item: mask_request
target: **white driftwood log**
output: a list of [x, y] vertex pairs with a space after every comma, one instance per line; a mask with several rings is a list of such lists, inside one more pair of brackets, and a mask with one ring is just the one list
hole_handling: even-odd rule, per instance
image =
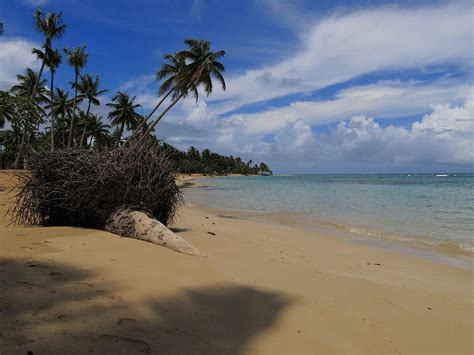
[[123, 237], [128, 237], [146, 241], [163, 246], [181, 253], [196, 256], [205, 257], [200, 251], [185, 240], [171, 231], [167, 227], [157, 220], [140, 211], [128, 210], [120, 210], [110, 216], [105, 227], [105, 230]]

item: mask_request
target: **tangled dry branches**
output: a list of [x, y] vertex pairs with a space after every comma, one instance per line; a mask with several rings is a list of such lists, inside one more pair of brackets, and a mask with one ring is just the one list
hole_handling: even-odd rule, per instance
[[182, 201], [182, 196], [175, 182], [176, 175], [167, 157], [152, 144], [144, 144], [120, 147], [108, 152], [76, 151], [66, 150], [50, 152], [41, 152], [35, 155], [29, 163], [30, 172], [19, 176], [15, 202], [10, 210], [15, 223], [54, 225], [83, 226], [102, 229], [110, 215], [120, 209], [127, 208], [145, 212], [166, 225], [170, 222]]

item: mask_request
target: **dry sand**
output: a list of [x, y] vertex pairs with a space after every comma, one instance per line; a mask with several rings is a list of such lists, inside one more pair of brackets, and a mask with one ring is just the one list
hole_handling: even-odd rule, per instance
[[[427, 354], [473, 354], [473, 272], [418, 258], [318, 234], [219, 216], [195, 207], [185, 206], [174, 224], [174, 230], [207, 254], [206, 258], [189, 257], [149, 243], [118, 237], [103, 231], [61, 227], [54, 228], [9, 226], [9, 219], [3, 216], [9, 204], [8, 192], [0, 191], [0, 354], [78, 354], [93, 353], [126, 354], [145, 353], [168, 354], [314, 354], [322, 353]], [[11, 176], [0, 173], [0, 187], [11, 184]]]

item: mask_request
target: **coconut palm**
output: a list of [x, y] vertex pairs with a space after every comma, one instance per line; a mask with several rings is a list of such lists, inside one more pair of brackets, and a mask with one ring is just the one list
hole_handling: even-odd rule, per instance
[[199, 160], [201, 158], [199, 150], [196, 147], [192, 146], [188, 149], [187, 154], [187, 156], [192, 160]]
[[[51, 49], [51, 43], [54, 38], [58, 39], [62, 37], [66, 29], [66, 25], [62, 23], [62, 12], [54, 13], [48, 13], [45, 17], [41, 10], [37, 9], [34, 14], [34, 26], [37, 31], [42, 33], [44, 37], [43, 46], [45, 50]], [[45, 57], [43, 57], [41, 67], [39, 73], [37, 82], [34, 84], [31, 96], [34, 97], [45, 66]]]
[[[188, 50], [182, 51], [175, 55], [180, 61], [184, 60], [186, 64], [175, 76], [172, 82], [175, 88], [174, 90], [173, 99], [169, 105], [153, 122], [145, 133], [144, 136], [151, 132], [166, 113], [183, 97], [192, 91], [197, 101], [197, 87], [203, 84], [205, 93], [208, 97], [212, 93], [213, 89], [212, 78], [216, 79], [221, 85], [222, 89], [226, 91], [226, 85], [222, 73], [225, 69], [223, 64], [217, 61], [225, 55], [225, 51], [221, 50], [214, 52], [210, 51], [210, 42], [205, 40], [188, 39], [184, 41], [189, 48]], [[169, 84], [167, 79], [160, 88], [160, 92], [164, 92]], [[163, 70], [162, 76], [163, 78], [168, 76], [166, 67], [162, 67], [159, 73]]]
[[73, 143], [73, 139], [75, 120], [77, 100], [78, 79], [80, 74], [81, 69], [84, 67], [87, 62], [88, 55], [85, 51], [85, 46], [80, 47], [75, 47], [71, 50], [67, 48], [64, 48], [64, 51], [67, 57], [67, 61], [70, 66], [74, 68], [75, 76], [74, 85], [73, 83], [74, 90], [73, 107], [72, 112], [72, 116], [70, 122], [68, 142], [68, 148], [71, 148]]
[[26, 75], [17, 74], [17, 80], [18, 84], [15, 85], [9, 90], [19, 96], [26, 96], [33, 97], [33, 92], [35, 84], [38, 83], [39, 86], [36, 90], [34, 99], [38, 102], [45, 101], [46, 97], [44, 95], [45, 91], [44, 86], [46, 83], [46, 79], [39, 79], [39, 74], [35, 72], [30, 68], [27, 68], [25, 74]]
[[114, 108], [108, 115], [112, 125], [119, 127], [119, 133], [117, 141], [117, 145], [121, 141], [125, 126], [129, 131], [132, 127], [136, 127], [141, 117], [135, 110], [142, 106], [138, 104], [134, 104], [135, 96], [131, 97], [126, 93], [120, 91], [112, 98], [112, 102], [107, 104], [107, 106]]
[[61, 55], [57, 49], [52, 49], [47, 46], [44, 52], [38, 49], [34, 48], [33, 53], [37, 55], [38, 58], [42, 60], [49, 69], [51, 74], [50, 87], [50, 101], [49, 105], [50, 109], [51, 124], [50, 128], [51, 140], [51, 150], [54, 151], [54, 126], [55, 118], [53, 106], [54, 98], [54, 76], [57, 69], [61, 62]]
[[197, 86], [202, 84], [208, 97], [212, 93], [213, 87], [212, 82], [212, 78], [216, 79], [221, 84], [222, 90], [226, 90], [226, 86], [224, 78], [222, 74], [225, 70], [224, 65], [217, 60], [221, 58], [225, 55], [225, 51], [221, 50], [214, 52], [210, 51], [210, 42], [205, 40], [186, 39], [184, 43], [189, 46], [189, 50], [181, 52], [189, 62], [189, 70], [191, 74], [191, 80], [195, 82]]
[[14, 95], [15, 105], [15, 110], [14, 121], [12, 121], [12, 126], [15, 125], [21, 132], [21, 138], [14, 163], [13, 164], [16, 169], [20, 168], [23, 158], [23, 154], [27, 143], [31, 142], [34, 137], [35, 127], [42, 123], [42, 118], [44, 113], [40, 106], [29, 96], [20, 95]]
[[13, 119], [15, 114], [14, 103], [14, 99], [10, 93], [5, 91], [0, 91], [0, 128], [3, 128], [5, 124], [8, 120], [10, 123]]
[[[129, 139], [130, 139], [138, 133], [142, 133], [141, 130], [147, 123], [149, 119], [169, 96], [173, 93], [178, 94], [179, 80], [186, 67], [186, 58], [178, 53], [174, 54], [166, 54], [162, 57], [169, 62], [168, 63], [164, 63], [156, 75], [158, 81], [164, 79], [166, 79], [160, 87], [159, 94], [162, 98], [148, 115], [144, 119], [138, 127], [133, 132]], [[193, 92], [196, 98], [198, 94], [195, 86], [192, 86]], [[149, 128], [147, 127], [145, 131]]]
[[67, 147], [67, 142], [70, 123], [71, 115], [69, 114], [65, 116], [56, 115], [57, 119], [56, 120], [55, 128], [56, 136], [56, 144], [60, 143], [62, 147]]
[[[25, 75], [18, 74], [17, 77], [18, 84], [15, 85], [9, 90], [19, 98], [23, 98], [24, 105], [21, 106], [27, 108], [30, 112], [32, 110], [31, 105], [35, 105], [38, 112], [43, 113], [39, 104], [47, 101], [44, 86], [46, 83], [46, 79], [40, 79], [39, 75], [31, 69], [27, 67]], [[22, 134], [20, 146], [14, 164], [16, 168], [20, 167], [24, 149], [26, 143], [30, 134], [29, 130], [31, 125], [23, 124], [22, 127]], [[40, 117], [38, 114], [38, 120], [35, 124], [39, 124]], [[35, 85], [39, 85], [37, 89], [35, 89]], [[33, 115], [29, 115], [29, 117], [33, 117]]]
[[[72, 102], [69, 96], [69, 92], [63, 90], [63, 89], [56, 87], [56, 92], [54, 96], [52, 110], [53, 108], [55, 117], [59, 119], [63, 119], [67, 116], [72, 115]], [[51, 102], [44, 106], [46, 110], [51, 110]]]
[[[87, 118], [89, 115], [92, 103], [96, 106], [100, 105], [100, 101], [96, 98], [108, 90], [99, 90], [99, 82], [100, 84], [99, 76], [96, 75], [95, 80], [92, 75], [88, 73], [81, 77], [81, 81], [78, 85], [78, 89], [83, 97], [88, 101], [87, 109], [85, 115]], [[79, 148], [82, 147], [86, 132], [87, 128], [87, 120], [86, 123], [83, 127], [83, 131], [79, 143]]]
[[88, 122], [88, 135], [91, 139], [90, 146], [90, 150], [94, 147], [99, 147], [105, 145], [106, 147], [110, 140], [110, 136], [109, 132], [110, 126], [102, 122], [101, 117], [94, 114], [90, 114]]

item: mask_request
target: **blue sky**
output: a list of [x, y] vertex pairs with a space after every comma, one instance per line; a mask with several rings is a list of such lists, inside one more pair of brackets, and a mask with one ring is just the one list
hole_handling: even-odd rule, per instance
[[[473, 91], [472, 86], [473, 52], [472, 5], [470, 1], [292, 1], [262, 0], [242, 1], [196, 0], [155, 1], [0, 0], [0, 21], [4, 22], [5, 34], [0, 40], [0, 89], [7, 89], [14, 81], [15, 75], [28, 66], [39, 67], [30, 53], [31, 46], [40, 45], [41, 37], [32, 27], [32, 13], [36, 7], [47, 11], [61, 11], [68, 26], [65, 37], [53, 44], [58, 47], [86, 45], [90, 55], [86, 71], [100, 75], [102, 87], [110, 90], [103, 98], [103, 104], [119, 89], [137, 96], [146, 113], [156, 100], [157, 84], [153, 76], [161, 64], [163, 54], [182, 49], [184, 37], [204, 38], [210, 40], [214, 49], [225, 49], [227, 53], [224, 59], [228, 89], [225, 93], [217, 89], [213, 95], [196, 103], [190, 99], [184, 100], [157, 126], [157, 135], [184, 149], [190, 145], [268, 162], [278, 172], [329, 173], [333, 172], [472, 171], [474, 162]], [[58, 84], [67, 87], [73, 72], [63, 63], [58, 72]], [[95, 109], [106, 117], [107, 108], [102, 106]]]

